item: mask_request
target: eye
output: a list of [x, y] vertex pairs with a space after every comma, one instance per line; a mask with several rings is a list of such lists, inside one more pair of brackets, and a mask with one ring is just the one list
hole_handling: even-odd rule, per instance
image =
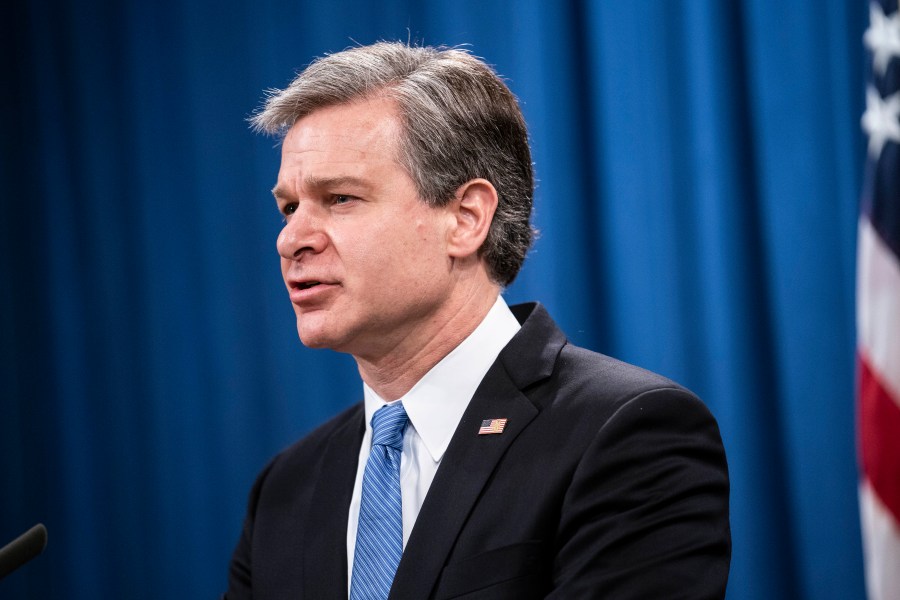
[[286, 217], [292, 215], [296, 212], [297, 207], [297, 203], [289, 203], [284, 205], [281, 209], [282, 214]]
[[335, 194], [332, 199], [333, 203], [337, 205], [345, 204], [351, 201], [353, 197], [348, 195], [342, 194]]

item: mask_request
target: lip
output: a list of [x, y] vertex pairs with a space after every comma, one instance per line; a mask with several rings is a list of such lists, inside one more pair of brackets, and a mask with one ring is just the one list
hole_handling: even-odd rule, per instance
[[[295, 304], [306, 304], [320, 300], [323, 296], [328, 294], [340, 286], [335, 283], [328, 282], [312, 279], [305, 279], [303, 280], [292, 280], [288, 282], [290, 301]], [[307, 283], [318, 281], [318, 283], [310, 287], [306, 287]]]

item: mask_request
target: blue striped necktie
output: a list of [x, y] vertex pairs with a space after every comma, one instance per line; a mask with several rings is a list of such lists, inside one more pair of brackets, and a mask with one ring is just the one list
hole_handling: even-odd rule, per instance
[[388, 596], [402, 553], [402, 512], [400, 484], [400, 462], [404, 432], [408, 419], [401, 402], [376, 410], [372, 418], [372, 449], [364, 471], [357, 535], [351, 583], [350, 600], [385, 600]]

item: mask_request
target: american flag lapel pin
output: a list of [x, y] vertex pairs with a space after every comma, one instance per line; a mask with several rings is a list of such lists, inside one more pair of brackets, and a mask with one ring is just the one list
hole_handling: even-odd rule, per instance
[[487, 419], [482, 421], [477, 435], [501, 434], [506, 426], [508, 419], [504, 418], [498, 419]]

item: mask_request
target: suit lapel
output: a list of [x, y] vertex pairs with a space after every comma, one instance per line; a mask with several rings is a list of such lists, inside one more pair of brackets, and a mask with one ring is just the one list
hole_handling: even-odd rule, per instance
[[349, 506], [356, 474], [360, 446], [364, 431], [364, 414], [360, 404], [360, 409], [331, 436], [322, 458], [321, 469], [312, 498], [305, 553], [303, 582], [304, 598], [346, 600], [348, 587], [347, 570], [347, 525]]
[[[452, 438], [424, 502], [398, 568], [390, 595], [390, 599], [413, 598], [429, 598], [445, 562], [469, 514], [476, 503], [483, 488], [508, 448], [540, 411], [520, 390], [550, 374], [557, 355], [565, 340], [541, 306], [536, 307], [519, 332], [501, 353], [476, 392]], [[502, 434], [478, 435], [479, 426], [484, 419], [507, 418], [508, 422]]]

